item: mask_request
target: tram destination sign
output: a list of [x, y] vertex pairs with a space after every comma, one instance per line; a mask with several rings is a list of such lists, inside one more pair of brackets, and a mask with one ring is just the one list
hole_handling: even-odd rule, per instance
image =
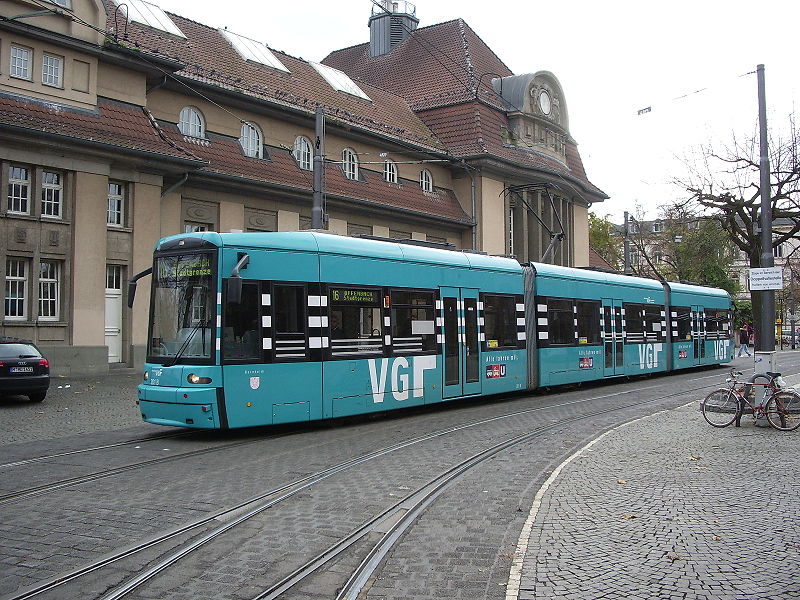
[[330, 291], [330, 298], [332, 302], [347, 304], [356, 304], [379, 305], [381, 298], [379, 290], [367, 289], [345, 288], [332, 288]]
[[766, 267], [764, 268], [749, 268], [750, 291], [778, 290], [783, 289], [782, 267]]

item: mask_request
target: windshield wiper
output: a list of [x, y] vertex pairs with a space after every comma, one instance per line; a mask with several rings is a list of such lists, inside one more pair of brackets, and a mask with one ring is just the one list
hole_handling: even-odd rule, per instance
[[201, 327], [203, 331], [202, 336], [202, 345], [204, 355], [205, 353], [205, 329], [210, 325], [212, 318], [210, 317], [203, 321], [199, 322], [191, 331], [171, 362], [167, 364], [166, 363], [162, 366], [170, 367], [175, 365], [188, 347], [189, 344], [197, 332]]

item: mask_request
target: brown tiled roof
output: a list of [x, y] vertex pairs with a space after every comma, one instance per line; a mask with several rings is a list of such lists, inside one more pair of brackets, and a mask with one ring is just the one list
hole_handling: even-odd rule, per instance
[[502, 128], [508, 128], [508, 121], [505, 114], [479, 102], [470, 102], [423, 111], [418, 114], [447, 146], [452, 154], [461, 157], [469, 157], [484, 155], [500, 158], [523, 166], [541, 170], [564, 179], [564, 184], [579, 184], [585, 192], [605, 199], [605, 194], [588, 180], [576, 146], [573, 142], [566, 143], [566, 162], [562, 162], [551, 156], [539, 151], [533, 146], [527, 147], [523, 145], [517, 146], [504, 143], [502, 137]]
[[458, 157], [493, 156], [524, 166], [542, 170], [580, 185], [584, 192], [600, 198], [608, 197], [590, 182], [586, 174], [576, 144], [567, 143], [565, 163], [533, 148], [503, 144], [502, 132], [509, 124], [504, 104], [491, 88], [491, 78], [514, 75], [509, 69], [462, 19], [451, 21], [415, 30], [408, 38], [385, 55], [370, 57], [368, 43], [332, 52], [322, 61], [347, 73], [355, 79], [366, 81], [404, 96], [422, 120], [446, 146], [451, 154]]
[[4, 125], [23, 128], [32, 132], [56, 135], [75, 140], [135, 151], [152, 153], [166, 157], [199, 161], [193, 154], [165, 140], [154, 127], [147, 113], [140, 107], [100, 98], [96, 111], [82, 110], [36, 100], [0, 95], [0, 128]]
[[[187, 38], [182, 38], [131, 21], [118, 32], [118, 41], [126, 47], [139, 50], [145, 59], [150, 55], [168, 58], [187, 65], [175, 75], [250, 96], [255, 100], [263, 100], [312, 113], [320, 103], [325, 107], [326, 114], [347, 124], [436, 151], [445, 151], [443, 146], [409, 107], [406, 101], [396, 94], [362, 83], [358, 84], [371, 100], [367, 100], [333, 89], [308, 62], [274, 50], [273, 53], [290, 72], [286, 72], [243, 59], [218, 30], [168, 12], [170, 17]], [[109, 9], [108, 28], [114, 30], [114, 5], [107, 2]]]
[[598, 268], [614, 270], [613, 269], [612, 265], [605, 260], [595, 249], [590, 246], [589, 249], [589, 266]]
[[[197, 173], [218, 174], [236, 177], [255, 183], [279, 185], [307, 192], [312, 192], [312, 172], [300, 169], [290, 152], [281, 148], [269, 148], [269, 158], [262, 159], [245, 156], [237, 139], [212, 134], [208, 140], [198, 140], [182, 136], [175, 125], [163, 123], [163, 131], [168, 139], [191, 150], [193, 154], [209, 163]], [[359, 201], [378, 207], [387, 207], [430, 217], [437, 217], [467, 225], [471, 220], [461, 207], [454, 193], [450, 190], [438, 188], [432, 193], [424, 193], [417, 182], [403, 181], [398, 184], [390, 184], [378, 173], [361, 169], [367, 181], [348, 180], [337, 163], [326, 164], [325, 191], [328, 196], [337, 196]]]
[[376, 57], [369, 57], [369, 43], [359, 45], [332, 52], [322, 62], [345, 72], [352, 77], [399, 94], [409, 102], [414, 110], [428, 109], [474, 99], [476, 95], [476, 88], [481, 87], [480, 97], [499, 107], [503, 105], [491, 89], [491, 78], [514, 75], [508, 68], [470, 27], [461, 18], [451, 21], [417, 29], [389, 53]]

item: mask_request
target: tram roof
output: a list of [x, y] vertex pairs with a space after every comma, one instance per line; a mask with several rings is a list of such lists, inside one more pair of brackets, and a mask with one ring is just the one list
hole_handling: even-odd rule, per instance
[[303, 231], [299, 232], [234, 232], [230, 233], [202, 232], [173, 236], [158, 243], [160, 247], [165, 241], [189, 237], [202, 238], [205, 242], [213, 244], [219, 247], [258, 248], [280, 250], [293, 250], [401, 261], [423, 263], [511, 272], [520, 272], [522, 267], [517, 261], [509, 258], [462, 251], [427, 247], [397, 242], [352, 237], [317, 231]]
[[[603, 271], [598, 271], [547, 264], [537, 263], [530, 263], [538, 275], [556, 277], [573, 280], [589, 281], [599, 283], [604, 283], [657, 290], [663, 290], [662, 284], [659, 280]], [[731, 298], [725, 290], [696, 284], [668, 281], [671, 292], [725, 298]]]
[[621, 274], [548, 264], [540, 263], [531, 263], [531, 265], [539, 276], [547, 276], [573, 280], [587, 281], [598, 283], [609, 283], [619, 285], [657, 290], [663, 290], [662, 285], [660, 281], [652, 279], [637, 277]]

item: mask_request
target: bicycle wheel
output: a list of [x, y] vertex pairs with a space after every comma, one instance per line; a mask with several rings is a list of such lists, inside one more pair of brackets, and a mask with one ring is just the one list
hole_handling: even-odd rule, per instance
[[779, 391], [772, 395], [765, 406], [765, 410], [767, 418], [770, 424], [777, 429], [784, 431], [792, 431], [800, 427], [800, 395], [791, 391], [784, 390]]
[[740, 398], [738, 394], [732, 390], [728, 389], [719, 389], [710, 393], [703, 401], [701, 405], [702, 414], [707, 422], [714, 427], [726, 427], [735, 421], [738, 416], [741, 409]]

